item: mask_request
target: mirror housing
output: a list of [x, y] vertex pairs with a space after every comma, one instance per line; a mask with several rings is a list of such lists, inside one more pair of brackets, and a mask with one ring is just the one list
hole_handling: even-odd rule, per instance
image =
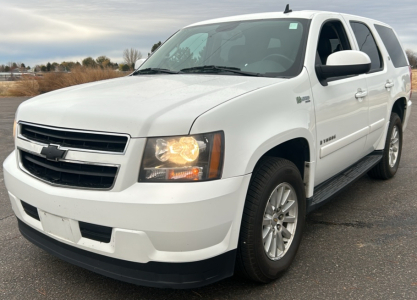
[[138, 60], [135, 62], [135, 70], [139, 68], [146, 60], [146, 58], [142, 58]]
[[371, 65], [371, 61], [369, 57], [366, 53], [360, 51], [352, 50], [346, 50], [333, 53], [327, 59], [326, 65], [316, 65], [316, 72], [320, 79], [326, 79], [332, 77], [348, 76], [353, 75], [358, 75], [363, 74], [369, 72]]

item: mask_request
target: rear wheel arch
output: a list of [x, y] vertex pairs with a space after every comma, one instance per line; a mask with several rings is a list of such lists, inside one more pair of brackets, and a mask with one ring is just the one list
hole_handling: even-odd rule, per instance
[[400, 118], [402, 123], [404, 124], [405, 117], [405, 113], [407, 106], [407, 99], [404, 97], [400, 97], [402, 98], [397, 99], [394, 103], [391, 110], [391, 113], [396, 113]]

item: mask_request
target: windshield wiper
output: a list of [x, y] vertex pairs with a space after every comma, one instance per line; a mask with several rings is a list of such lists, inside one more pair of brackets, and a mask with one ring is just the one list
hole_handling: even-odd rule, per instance
[[175, 71], [169, 70], [170, 69], [156, 68], [144, 68], [146, 69], [137, 70], [132, 73], [132, 75], [145, 74], [163, 73], [166, 74], [178, 74], [182, 72]]
[[249, 76], [261, 76], [261, 74], [259, 73], [251, 72], [241, 71], [241, 69], [234, 67], [223, 66], [209, 65], [205, 65], [207, 66], [202, 66], [187, 68], [181, 70], [180, 72], [186, 72], [207, 71], [211, 72], [215, 71], [220, 72], [229, 72], [242, 75]]

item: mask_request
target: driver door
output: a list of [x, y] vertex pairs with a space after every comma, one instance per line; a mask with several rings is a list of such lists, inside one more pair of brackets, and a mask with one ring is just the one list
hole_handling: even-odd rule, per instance
[[[365, 145], [368, 132], [368, 106], [366, 94], [367, 86], [365, 75], [331, 78], [321, 83], [316, 74], [314, 67], [310, 65], [309, 70], [315, 106], [316, 118], [316, 130], [317, 142], [315, 186], [321, 183], [352, 165], [365, 155]], [[352, 37], [347, 34], [345, 21], [337, 14], [325, 17], [321, 20], [314, 19], [321, 25], [311, 26], [317, 30], [310, 33], [318, 36], [315, 51], [315, 64], [326, 64], [327, 57], [335, 52], [352, 49]]]

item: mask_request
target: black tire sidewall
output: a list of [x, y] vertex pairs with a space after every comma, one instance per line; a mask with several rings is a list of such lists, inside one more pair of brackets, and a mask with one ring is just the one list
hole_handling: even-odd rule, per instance
[[[281, 272], [289, 267], [295, 256], [301, 241], [303, 228], [304, 229], [306, 208], [304, 185], [298, 170], [294, 165], [287, 168], [281, 168], [277, 170], [267, 183], [260, 198], [260, 204], [254, 220], [254, 230], [253, 234], [254, 238], [254, 244], [255, 256], [257, 260], [257, 264], [264, 276], [271, 280], [276, 279], [280, 272]], [[263, 248], [262, 235], [262, 224], [264, 211], [268, 200], [274, 188], [283, 182], [290, 184], [294, 189], [297, 196], [298, 208], [298, 216], [296, 229], [294, 238], [288, 251], [281, 259], [274, 261], [269, 259]]]

